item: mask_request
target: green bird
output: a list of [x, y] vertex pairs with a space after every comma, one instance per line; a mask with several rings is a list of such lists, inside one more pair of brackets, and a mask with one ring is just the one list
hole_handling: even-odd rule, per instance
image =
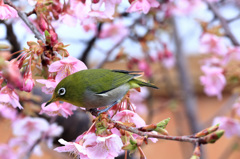
[[51, 99], [47, 102], [45, 106], [46, 106], [53, 102], [58, 101], [62, 101], [70, 103], [76, 106], [83, 107], [88, 110], [101, 107], [108, 106], [107, 108], [100, 111], [99, 114], [106, 111], [116, 104], [121, 101], [121, 100], [129, 90], [129, 89], [142, 87], [143, 86], [151, 87], [157, 89], [159, 88], [154, 85], [146, 82], [136, 78], [142, 75], [142, 73], [138, 71], [113, 70], [103, 69], [89, 69], [87, 70], [82, 70], [78, 72], [72, 74], [68, 76], [59, 82], [55, 89]]

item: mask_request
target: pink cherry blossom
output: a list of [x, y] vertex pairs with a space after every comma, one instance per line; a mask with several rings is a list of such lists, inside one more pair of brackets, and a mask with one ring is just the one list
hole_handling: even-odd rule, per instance
[[49, 124], [46, 120], [42, 118], [25, 117], [23, 118], [19, 118], [13, 122], [12, 129], [13, 127], [13, 134], [16, 136], [24, 136], [30, 143], [34, 142], [41, 137], [42, 133], [47, 131], [49, 128]]
[[6, 4], [4, 4], [4, 0], [0, 0], [0, 20], [10, 19], [11, 18], [18, 17], [17, 11], [12, 7]]
[[[28, 140], [26, 136], [28, 135], [25, 136], [18, 136], [10, 139], [9, 143], [7, 144], [11, 147], [15, 149], [13, 150], [17, 150], [16, 151], [18, 158], [21, 158], [26, 155], [26, 152], [27, 154], [32, 147], [34, 143], [35, 144], [35, 141]], [[34, 146], [33, 150], [33, 154], [38, 155], [36, 156], [40, 156], [42, 155], [42, 151], [40, 145], [36, 145]]]
[[71, 27], [75, 27], [77, 23], [77, 20], [75, 16], [74, 15], [66, 14], [68, 13], [61, 15], [60, 20], [61, 21], [65, 24]]
[[219, 127], [219, 129], [221, 129], [225, 130], [225, 133], [226, 137], [231, 137], [235, 135], [240, 136], [240, 124], [239, 120], [233, 119], [234, 118], [224, 117], [216, 117], [213, 121], [213, 125], [220, 124]]
[[90, 0], [86, 0], [85, 3], [80, 2], [82, 1], [72, 0], [71, 2], [73, 7], [72, 9], [74, 10], [77, 17], [80, 21], [81, 24], [85, 24], [96, 21], [96, 19], [113, 19], [113, 15], [115, 12], [115, 6], [121, 2], [120, 0], [100, 0], [96, 3], [94, 3]]
[[[116, 114], [112, 119], [116, 121], [119, 121], [125, 123], [131, 123], [136, 124], [134, 125], [138, 128], [141, 127], [146, 126], [146, 124], [144, 120], [136, 113], [132, 111], [128, 110], [123, 110], [121, 111], [116, 113]], [[121, 136], [121, 135], [118, 129], [117, 128], [113, 128], [112, 130], [111, 128], [111, 132], [116, 135]], [[158, 139], [154, 138], [149, 138], [153, 143], [154, 141], [154, 143], [158, 141]], [[135, 138], [139, 137], [139, 135], [135, 134], [133, 134], [134, 139]], [[151, 133], [157, 134], [157, 132], [153, 132]]]
[[232, 47], [228, 47], [228, 50], [226, 56], [224, 56], [223, 60], [222, 64], [223, 62], [223, 65], [227, 65], [230, 61], [234, 60], [239, 61], [240, 59], [240, 47], [236, 46], [230, 46]]
[[9, 107], [4, 105], [0, 103], [0, 116], [5, 118], [13, 120], [16, 119], [17, 115], [17, 110], [12, 107]]
[[202, 71], [203, 71], [204, 75], [200, 77], [201, 84], [204, 86], [204, 92], [209, 96], [215, 96], [215, 95], [219, 98], [217, 99], [221, 99], [222, 96], [221, 93], [223, 90], [226, 84], [226, 80], [224, 75], [223, 74], [223, 69], [219, 67], [211, 66], [210, 66], [205, 65], [201, 67]]
[[159, 51], [158, 54], [158, 60], [162, 62], [163, 66], [169, 69], [173, 67], [175, 63], [175, 58], [173, 54], [168, 48], [166, 44], [163, 44], [164, 49], [162, 50], [164, 51]]
[[53, 137], [57, 137], [61, 135], [63, 131], [63, 127], [60, 126], [55, 123], [54, 123], [50, 125], [48, 129], [45, 133], [46, 133], [46, 136], [48, 136], [47, 140], [47, 144], [49, 148], [52, 148], [53, 146]]
[[226, 55], [228, 51], [226, 43], [223, 37], [221, 37], [211, 34], [207, 33], [203, 35], [202, 35], [201, 39], [200, 43], [201, 41], [201, 48], [200, 48], [203, 53], [212, 53], [217, 55], [224, 56]]
[[[53, 143], [53, 137], [57, 137], [58, 136], [63, 132], [63, 128], [55, 123], [54, 123], [50, 125], [45, 119], [41, 118], [24, 117], [24, 118], [19, 117], [12, 125], [13, 133], [16, 137], [12, 139], [11, 140], [9, 144], [13, 147], [18, 147], [18, 152], [21, 154], [25, 154], [32, 146], [39, 139], [46, 140], [49, 147], [52, 147]], [[39, 145], [34, 146], [34, 153], [38, 155], [42, 155], [41, 149]]]
[[[73, 153], [77, 158], [77, 156], [82, 159], [84, 159], [88, 158], [85, 151], [84, 154], [82, 153], [84, 150], [82, 146], [83, 145], [80, 145], [79, 141], [72, 142], [68, 142], [62, 139], [57, 140], [63, 145], [65, 146], [58, 147], [54, 149], [55, 151], [60, 152], [68, 152]], [[79, 148], [80, 152], [78, 151]], [[78, 146], [78, 149], [77, 148]]]
[[24, 76], [24, 80], [22, 88], [20, 88], [22, 91], [31, 92], [33, 88], [33, 87], [35, 84], [34, 80], [32, 78], [32, 73], [29, 73], [25, 78]]
[[49, 67], [49, 72], [57, 72], [56, 79], [55, 77], [56, 82], [58, 82], [62, 80], [64, 78], [71, 74], [81, 70], [87, 69], [86, 65], [81, 61], [71, 56], [68, 57], [63, 59], [59, 61], [53, 62]]
[[240, 117], [240, 98], [238, 98], [236, 102], [233, 104], [233, 108], [236, 114]]
[[221, 0], [207, 0], [205, 1], [212, 2], [219, 2]]
[[185, 15], [190, 14], [194, 11], [200, 8], [203, 8], [204, 6], [204, 4], [202, 0], [193, 0], [195, 1], [189, 0], [170, 0], [167, 4], [167, 9], [169, 13], [170, 11], [170, 14], [176, 15], [180, 16], [178, 15]]
[[88, 19], [88, 14], [91, 10], [91, 0], [86, 0], [84, 4], [82, 1], [74, 0], [69, 1], [71, 2], [71, 6], [73, 6], [73, 8], [72, 8], [74, 11], [77, 17], [80, 21], [81, 24], [86, 20]]
[[3, 78], [7, 79], [8, 85], [9, 87], [14, 88], [16, 87], [21, 88], [23, 84], [23, 79], [19, 69], [19, 61], [18, 61], [15, 59], [11, 60], [10, 62], [6, 61], [5, 60], [6, 66], [2, 69], [2, 73], [1, 71], [0, 76], [3, 76]]
[[152, 76], [152, 71], [150, 65], [144, 60], [140, 60], [138, 63], [138, 68], [142, 71], [143, 71], [145, 76], [148, 77]]
[[142, 115], [146, 115], [148, 112], [148, 110], [146, 104], [144, 102], [149, 95], [149, 92], [147, 88], [146, 87], [142, 87], [140, 92], [137, 91], [133, 89], [134, 90], [131, 90], [130, 96], [130, 100], [136, 107], [136, 112], [141, 115], [142, 113]]
[[130, 123], [134, 123], [136, 126], [137, 127], [141, 127], [146, 125], [144, 120], [136, 113], [132, 111], [128, 110], [122, 110], [124, 111], [117, 112], [115, 116], [114, 115], [112, 119], [116, 121], [118, 121]]
[[145, 14], [147, 14], [149, 11], [151, 7], [155, 8], [159, 6], [160, 5], [158, 1], [154, 0], [134, 0], [131, 4], [131, 5], [127, 10], [127, 12], [131, 12], [129, 13], [134, 12], [141, 11]]
[[77, 107], [71, 104], [65, 102], [61, 103], [58, 101], [56, 102], [54, 102], [50, 104], [46, 107], [45, 106], [46, 103], [44, 103], [41, 105], [42, 109], [40, 112], [40, 114], [44, 114], [43, 113], [48, 115], [51, 116], [61, 115], [66, 118], [69, 116], [70, 116], [74, 113], [72, 112], [77, 109]]
[[114, 41], [117, 42], [121, 40], [128, 35], [129, 32], [127, 28], [121, 23], [114, 24], [110, 23], [104, 25], [99, 37], [102, 38], [110, 38]]
[[118, 155], [121, 151], [121, 149], [123, 145], [121, 138], [117, 135], [116, 134], [112, 134], [108, 136], [104, 137], [98, 136], [97, 137], [95, 133], [90, 133], [92, 134], [86, 135], [82, 138], [86, 141], [83, 144], [83, 146], [86, 150], [87, 155], [89, 158], [100, 159], [106, 158], [107, 159], [113, 159], [118, 156]]
[[[92, 3], [91, 8], [92, 9], [89, 13], [89, 16], [91, 16], [102, 19], [108, 19], [106, 18], [113, 19], [113, 15], [115, 11], [115, 6], [121, 2], [121, 0], [99, 0], [99, 2], [97, 3]], [[103, 8], [104, 5], [104, 10]]]
[[95, 133], [89, 132], [91, 133], [81, 135], [75, 142], [67, 142], [62, 139], [59, 140], [60, 143], [66, 145], [55, 149], [56, 151], [61, 152], [72, 152], [77, 155], [82, 159], [92, 159], [92, 158], [96, 159], [100, 159], [104, 158], [109, 159], [113, 159], [118, 156], [118, 155], [121, 151], [123, 144], [120, 137], [118, 135], [112, 134], [108, 136], [102, 137], [103, 136], [98, 136], [97, 137]]
[[0, 91], [0, 105], [3, 106], [13, 106], [11, 107], [16, 108], [23, 109], [23, 108], [19, 102], [19, 98], [15, 91], [7, 86], [4, 86]]
[[0, 147], [0, 158], [3, 159], [17, 159], [19, 157], [17, 153], [15, 153], [12, 147], [11, 147], [7, 144], [1, 144]]
[[57, 87], [58, 82], [57, 82], [53, 79], [47, 79], [49, 80], [41, 79], [37, 79], [36, 81], [40, 83], [46, 85], [42, 87], [42, 92], [46, 93], [47, 94], [52, 94], [54, 92], [56, 85]]

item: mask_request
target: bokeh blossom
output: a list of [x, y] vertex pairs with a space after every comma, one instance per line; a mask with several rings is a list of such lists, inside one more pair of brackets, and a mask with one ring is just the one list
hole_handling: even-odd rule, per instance
[[206, 53], [212, 53], [217, 55], [224, 56], [226, 55], [228, 51], [226, 42], [224, 38], [222, 37], [217, 36], [213, 34], [206, 33], [202, 35], [201, 39], [200, 43], [201, 41], [201, 49], [200, 47], [201, 52]]
[[20, 103], [19, 101], [19, 97], [16, 93], [14, 89], [7, 87], [9, 86], [4, 86], [0, 91], [0, 105], [5, 106], [13, 106], [11, 107], [16, 108], [23, 109], [23, 108]]
[[46, 141], [49, 147], [52, 147], [53, 143], [53, 138], [58, 136], [63, 132], [63, 128], [55, 123], [49, 124], [48, 121], [42, 118], [34, 117], [19, 117], [13, 122], [12, 126], [14, 138], [13, 138], [8, 142], [9, 146], [14, 147], [19, 155], [25, 155], [34, 145], [33, 153], [40, 156], [42, 153], [41, 148], [39, 144], [36, 144], [38, 140]]
[[225, 133], [226, 137], [231, 137], [235, 135], [240, 136], [240, 124], [239, 120], [234, 119], [229, 117], [216, 117], [213, 121], [213, 125], [220, 124], [219, 127], [219, 129], [221, 129], [225, 130]]
[[127, 27], [126, 29], [126, 26], [121, 23], [118, 23], [114, 24], [105, 24], [99, 36], [101, 38], [112, 38], [110, 39], [116, 42], [118, 42], [128, 35], [129, 31]]
[[154, 0], [134, 0], [131, 2], [131, 6], [127, 9], [127, 12], [131, 12], [129, 13], [134, 12], [141, 11], [145, 14], [147, 14], [152, 7], [155, 8], [159, 6], [160, 5], [158, 1]]
[[224, 75], [223, 74], [223, 69], [219, 67], [203, 65], [201, 68], [204, 74], [204, 75], [200, 77], [201, 84], [204, 86], [204, 92], [209, 96], [217, 96], [219, 100], [220, 99], [222, 98], [222, 92], [226, 84], [226, 80]]

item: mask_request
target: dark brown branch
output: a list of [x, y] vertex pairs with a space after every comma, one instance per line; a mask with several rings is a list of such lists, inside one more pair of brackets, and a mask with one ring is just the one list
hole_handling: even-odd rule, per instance
[[81, 58], [78, 58], [87, 65], [87, 58], [92, 48], [99, 36], [100, 35], [103, 23], [100, 22], [98, 25], [97, 34], [89, 41], [87, 46], [83, 52]]
[[[4, 21], [3, 22], [5, 25], [7, 30], [7, 34], [6, 38], [10, 43], [12, 47], [11, 50], [11, 52], [16, 52], [20, 50], [20, 45], [17, 38], [16, 33], [15, 35], [12, 23], [9, 23], [9, 24]], [[10, 58], [16, 58], [18, 55], [19, 54], [15, 54]]]
[[36, 14], [36, 12], [34, 8], [33, 10], [25, 14], [28, 16], [33, 15], [31, 14]]
[[216, 17], [220, 20], [221, 25], [223, 28], [225, 32], [225, 34], [231, 41], [235, 46], [239, 46], [240, 44], [237, 40], [236, 38], [231, 31], [229, 27], [228, 22], [220, 13], [218, 9], [215, 5], [214, 3], [211, 3], [207, 1], [205, 1], [208, 5], [210, 9], [211, 9], [215, 16]]

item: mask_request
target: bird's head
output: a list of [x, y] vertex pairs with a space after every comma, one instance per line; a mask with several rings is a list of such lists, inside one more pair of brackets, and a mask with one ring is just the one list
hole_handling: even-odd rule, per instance
[[67, 92], [65, 87], [64, 86], [60, 84], [61, 85], [58, 85], [55, 89], [51, 99], [46, 103], [45, 107], [53, 102], [58, 101], [65, 101], [65, 97], [66, 93]]

